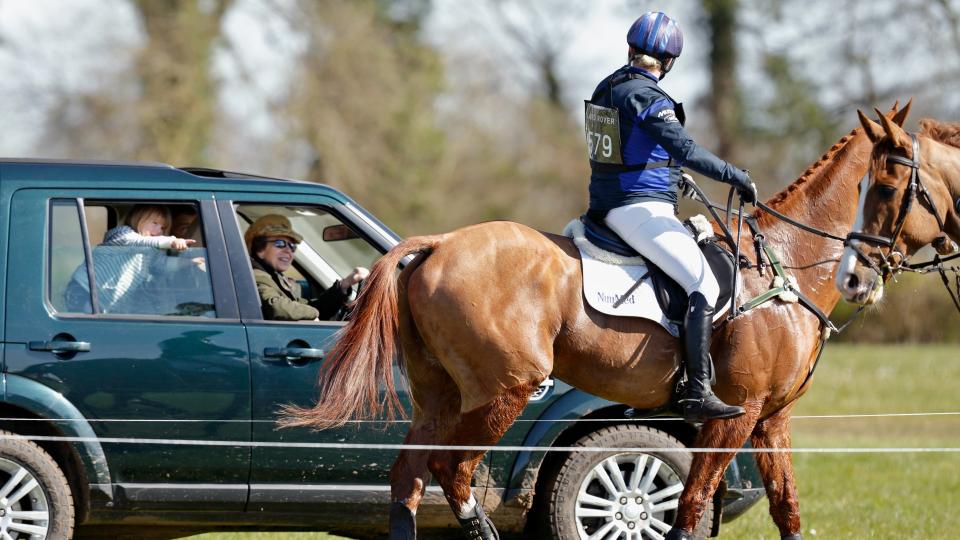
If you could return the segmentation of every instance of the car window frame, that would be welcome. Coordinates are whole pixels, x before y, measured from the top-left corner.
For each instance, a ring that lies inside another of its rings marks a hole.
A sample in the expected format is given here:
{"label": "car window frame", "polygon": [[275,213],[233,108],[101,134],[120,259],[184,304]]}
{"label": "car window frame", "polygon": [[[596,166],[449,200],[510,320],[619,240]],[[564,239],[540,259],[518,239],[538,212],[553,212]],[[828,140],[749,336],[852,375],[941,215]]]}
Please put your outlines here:
{"label": "car window frame", "polygon": [[[236,205],[283,206],[307,207],[321,209],[351,228],[363,239],[376,249],[383,255],[396,244],[396,238],[382,230],[373,228],[371,218],[363,219],[362,213],[331,198],[316,194],[290,194],[288,199],[280,199],[275,194],[243,193],[224,194],[216,202],[223,230],[228,257],[233,268],[241,268],[245,270],[233,272],[238,305],[241,320],[259,324],[280,325],[300,325],[313,326],[317,325],[342,326],[347,322],[328,320],[283,321],[265,319],[262,314],[261,305],[247,251],[240,229],[239,221],[235,209]],[[309,280],[313,281],[314,276],[305,276]]]}
{"label": "car window frame", "polygon": [[[53,317],[68,319],[96,319],[135,320],[147,322],[176,322],[180,321],[221,323],[228,322],[239,322],[240,318],[236,294],[230,274],[230,266],[224,245],[222,229],[211,192],[177,192],[182,197],[172,197],[162,192],[148,198],[133,190],[122,190],[106,193],[110,190],[91,190],[77,190],[72,193],[57,193],[46,198],[46,229],[44,251],[43,305]],[[84,263],[87,268],[88,280],[92,279],[92,248],[89,237],[84,205],[87,200],[98,202],[169,204],[194,204],[198,208],[202,226],[207,262],[207,272],[210,278],[216,316],[212,317],[167,315],[98,313],[96,295],[91,294],[91,305],[96,306],[93,313],[64,312],[56,309],[51,300],[52,233],[53,204],[61,201],[74,202],[78,207],[84,254]],[[214,271],[215,268],[224,268],[226,272]]]}

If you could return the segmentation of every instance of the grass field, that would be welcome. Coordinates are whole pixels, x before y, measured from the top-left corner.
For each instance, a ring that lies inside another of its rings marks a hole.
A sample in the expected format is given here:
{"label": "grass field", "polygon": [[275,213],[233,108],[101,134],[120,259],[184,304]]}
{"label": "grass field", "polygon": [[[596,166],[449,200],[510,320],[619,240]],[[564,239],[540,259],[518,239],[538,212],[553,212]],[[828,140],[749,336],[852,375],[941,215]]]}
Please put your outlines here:
{"label": "grass field", "polygon": [[[944,453],[797,453],[794,457],[805,539],[913,539],[954,538],[960,528],[960,452]],[[867,346],[829,345],[817,371],[812,389],[801,399],[794,412],[795,416],[940,412],[960,412],[960,348],[953,346]],[[834,419],[794,419],[793,438],[795,448],[960,448],[960,414],[928,417],[885,417]],[[763,501],[737,520],[724,526],[720,539],[779,539]],[[255,534],[221,533],[196,536],[193,540],[330,540],[338,537],[321,534],[259,533]]]}

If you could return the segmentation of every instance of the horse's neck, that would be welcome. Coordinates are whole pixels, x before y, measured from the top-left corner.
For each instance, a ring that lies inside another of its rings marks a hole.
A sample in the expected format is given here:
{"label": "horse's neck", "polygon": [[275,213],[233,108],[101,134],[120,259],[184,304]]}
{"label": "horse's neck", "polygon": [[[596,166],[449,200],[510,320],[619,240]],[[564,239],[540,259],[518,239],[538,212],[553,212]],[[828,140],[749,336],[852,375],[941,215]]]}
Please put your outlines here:
{"label": "horse's neck", "polygon": [[[800,222],[837,236],[845,236],[851,229],[855,219],[857,207],[857,185],[867,170],[871,147],[866,136],[859,132],[829,158],[815,166],[795,188],[789,190],[776,206],[778,211]],[[792,268],[787,272],[797,279],[800,290],[825,311],[832,309],[840,297],[832,283],[836,268],[843,250],[841,242],[809,233],[768,215],[761,222],[766,240],[778,254],[784,265]]]}
{"label": "horse's neck", "polygon": [[948,233],[955,241],[960,241],[960,202],[960,148],[935,141],[935,143],[928,146],[928,156],[924,157],[932,163],[936,163],[939,174],[943,180],[948,193],[948,197],[946,213],[948,217],[945,223]]}

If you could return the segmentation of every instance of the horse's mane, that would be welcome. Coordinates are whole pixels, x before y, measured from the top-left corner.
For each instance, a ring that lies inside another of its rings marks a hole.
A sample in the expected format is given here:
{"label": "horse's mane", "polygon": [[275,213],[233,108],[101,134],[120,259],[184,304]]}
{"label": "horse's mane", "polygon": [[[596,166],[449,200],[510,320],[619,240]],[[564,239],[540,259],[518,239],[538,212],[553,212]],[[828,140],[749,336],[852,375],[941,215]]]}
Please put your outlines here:
{"label": "horse's mane", "polygon": [[[766,202],[766,204],[772,208],[779,210],[782,205],[790,198],[793,193],[799,190],[814,177],[841,152],[857,133],[860,128],[856,128],[839,140],[820,157],[816,162],[803,172],[799,178]],[[770,219],[774,218],[761,210],[757,210],[756,214],[761,221],[765,218]]]}
{"label": "horse's mane", "polygon": [[945,144],[955,147],[960,148],[960,123],[944,123],[931,119],[924,119],[920,121],[920,132],[924,135]]}

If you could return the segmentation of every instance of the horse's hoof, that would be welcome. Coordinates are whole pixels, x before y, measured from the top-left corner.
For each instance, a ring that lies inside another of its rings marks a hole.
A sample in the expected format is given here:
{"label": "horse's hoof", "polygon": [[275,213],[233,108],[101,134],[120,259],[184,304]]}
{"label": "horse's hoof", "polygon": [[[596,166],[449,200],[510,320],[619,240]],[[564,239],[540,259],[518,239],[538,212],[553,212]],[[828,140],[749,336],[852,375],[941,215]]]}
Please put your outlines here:
{"label": "horse's hoof", "polygon": [[416,523],[415,516],[411,510],[403,504],[399,502],[393,502],[390,507],[389,522],[389,540],[416,540]]}
{"label": "horse's hoof", "polygon": [[481,505],[477,504],[475,508],[477,513],[474,517],[463,519],[457,518],[465,533],[467,538],[471,540],[500,540],[499,534],[492,522],[486,515]]}
{"label": "horse's hoof", "polygon": [[781,540],[802,540],[802,535],[799,533],[795,533],[797,534],[793,534],[781,537]]}
{"label": "horse's hoof", "polygon": [[692,540],[692,535],[686,531],[677,527],[673,527],[668,533],[664,539],[665,540]]}

